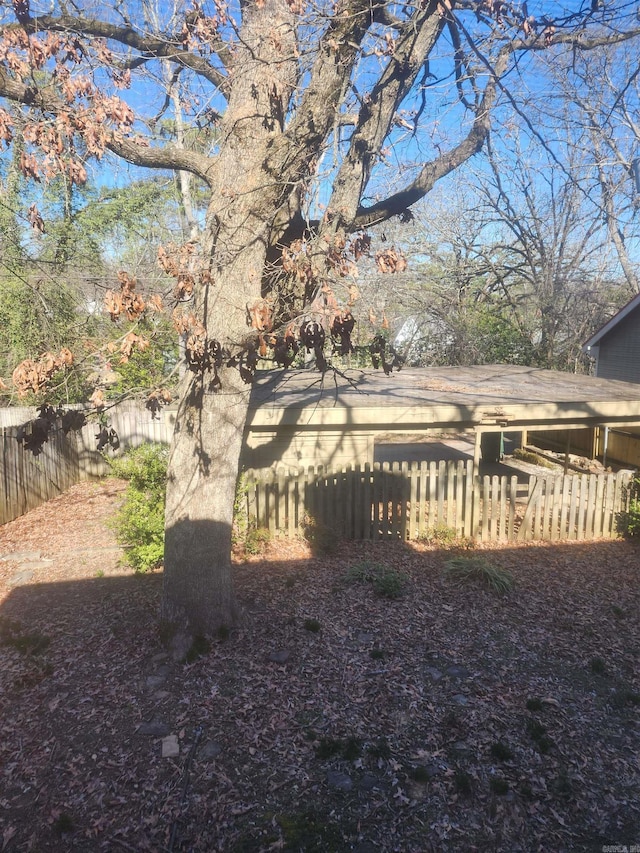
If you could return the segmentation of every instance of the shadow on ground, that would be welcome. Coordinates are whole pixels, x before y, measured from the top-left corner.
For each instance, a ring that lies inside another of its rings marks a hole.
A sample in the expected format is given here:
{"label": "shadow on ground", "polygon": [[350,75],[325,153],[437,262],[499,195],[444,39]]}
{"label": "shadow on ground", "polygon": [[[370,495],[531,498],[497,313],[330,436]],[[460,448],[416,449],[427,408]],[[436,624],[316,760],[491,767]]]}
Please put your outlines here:
{"label": "shadow on ground", "polygon": [[[442,573],[447,560],[471,554],[423,547],[345,542],[330,556],[311,558],[302,546],[285,561],[278,542],[261,558],[235,566],[235,585],[245,619],[226,639],[212,638],[194,651],[191,663],[172,663],[159,641],[157,621],[161,574],[24,585],[10,591],[0,609],[0,713],[1,820],[6,851],[168,850],[173,851],[458,851],[601,850],[603,845],[640,842],[637,747],[639,701],[640,603],[637,549],[625,542],[507,548],[472,552],[514,576],[514,589],[501,597],[480,583],[455,584]],[[399,580],[399,598],[377,594],[371,578],[380,571]]]}

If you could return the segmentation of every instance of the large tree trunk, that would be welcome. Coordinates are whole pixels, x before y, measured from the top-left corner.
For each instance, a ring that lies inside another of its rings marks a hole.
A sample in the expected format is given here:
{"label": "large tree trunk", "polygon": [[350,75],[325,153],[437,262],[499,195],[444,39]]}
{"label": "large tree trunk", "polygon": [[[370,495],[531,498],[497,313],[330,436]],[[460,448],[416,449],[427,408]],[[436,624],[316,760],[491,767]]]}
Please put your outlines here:
{"label": "large tree trunk", "polygon": [[166,515],[164,588],[162,616],[166,622],[189,635],[208,634],[234,624],[237,617],[231,581],[231,540],[234,502],[244,425],[247,413],[249,392],[234,369],[223,375],[224,388],[215,394],[205,390],[199,378],[187,377],[188,387],[180,402],[169,464]]}
{"label": "large tree trunk", "polygon": [[[271,225],[282,198],[286,175],[281,174],[276,181],[265,166],[273,139],[280,134],[296,75],[295,30],[293,13],[286,0],[273,0],[266,4],[244,6],[243,42],[234,55],[234,84],[225,116],[219,128],[220,153],[208,176],[211,198],[202,245],[203,268],[195,306],[209,341],[216,341],[231,356],[243,353],[255,332],[247,326],[247,312],[261,297],[264,267]],[[213,370],[188,377],[182,390],[171,453],[167,491],[163,618],[183,635],[212,634],[223,627],[230,627],[237,619],[231,580],[231,540],[234,499],[250,390],[236,367],[229,367],[227,354],[217,369],[220,384],[212,387]]]}

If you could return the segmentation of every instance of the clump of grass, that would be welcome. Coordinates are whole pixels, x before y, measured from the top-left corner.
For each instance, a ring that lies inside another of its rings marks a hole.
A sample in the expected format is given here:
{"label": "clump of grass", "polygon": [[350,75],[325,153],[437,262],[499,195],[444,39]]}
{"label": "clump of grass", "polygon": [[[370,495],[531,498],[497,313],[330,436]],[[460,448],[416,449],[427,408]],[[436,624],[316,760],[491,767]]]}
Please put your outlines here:
{"label": "clump of grass", "polygon": [[[274,839],[271,849],[302,850],[312,853],[321,853],[325,851],[341,849],[341,845],[343,841],[343,833],[346,829],[345,825],[337,825],[327,814],[310,809],[304,811],[287,814],[278,813],[274,818],[275,823],[281,829],[282,839]],[[246,844],[242,843],[240,847],[237,846],[233,849],[242,850],[256,849],[253,836]]]}
{"label": "clump of grass", "polygon": [[573,791],[573,784],[570,776],[565,768],[561,768],[553,785],[555,793],[564,798],[569,797]]}
{"label": "clump of grass", "polygon": [[460,721],[454,709],[448,709],[444,715],[442,719],[442,725],[446,727],[453,728],[460,728]]}
{"label": "clump of grass", "polygon": [[444,570],[445,576],[460,583],[479,582],[490,589],[500,594],[508,592],[513,586],[513,577],[509,571],[490,562],[485,558],[479,555],[471,556],[456,556],[445,563]]}
{"label": "clump of grass", "polygon": [[543,702],[538,698],[532,697],[527,700],[526,705],[527,709],[532,712],[540,712],[543,708]]}
{"label": "clump of grass", "polygon": [[357,738],[351,736],[345,740],[342,750],[342,755],[345,760],[350,761],[355,761],[362,755],[362,742]]}
{"label": "clump of grass", "polygon": [[618,688],[612,692],[609,698],[609,703],[612,708],[619,710],[627,706],[640,706],[640,693],[631,690],[627,688]]}
{"label": "clump of grass", "polygon": [[520,792],[522,797],[527,800],[533,800],[534,796],[533,790],[530,784],[526,780],[520,784]]}
{"label": "clump of grass", "polygon": [[62,812],[55,820],[52,826],[54,832],[59,836],[70,833],[74,830],[74,821],[71,815],[66,812]]}
{"label": "clump of grass", "polygon": [[394,600],[404,596],[408,579],[406,575],[382,564],[363,561],[349,568],[346,574],[347,583],[370,583],[378,596]]}
{"label": "clump of grass", "polygon": [[339,739],[331,738],[321,738],[321,739],[315,748],[315,755],[318,759],[325,760],[340,754],[342,747],[342,743]]}
{"label": "clump of grass", "polygon": [[601,657],[596,656],[590,659],[589,666],[592,672],[597,675],[601,675],[601,676],[606,674],[606,665],[604,661]]}
{"label": "clump of grass", "polygon": [[531,738],[535,741],[538,751],[542,754],[548,753],[553,746],[552,738],[548,737],[546,728],[543,724],[533,718],[527,720],[527,729]]}
{"label": "clump of grass", "polygon": [[527,719],[527,730],[531,737],[535,740],[539,739],[545,735],[547,730],[545,726],[537,720],[533,719]]}
{"label": "clump of grass", "polygon": [[549,752],[553,746],[553,740],[546,736],[544,736],[537,740],[537,746],[538,750],[541,754],[545,754]]}
{"label": "clump of grass", "polygon": [[411,779],[416,782],[420,784],[425,784],[429,782],[431,778],[428,768],[423,765],[419,765],[408,770],[408,774]]}
{"label": "clump of grass", "polygon": [[509,783],[505,779],[498,777],[493,777],[490,782],[490,787],[493,793],[501,796],[506,795],[509,790]]}
{"label": "clump of grass", "polygon": [[50,638],[37,632],[19,633],[9,628],[0,625],[0,644],[11,647],[23,654],[28,655],[37,655],[45,651],[51,643]]}
{"label": "clump of grass", "polygon": [[374,660],[383,660],[387,654],[381,649],[375,648],[370,650],[369,655]]}
{"label": "clump of grass", "polygon": [[453,528],[443,524],[439,525],[435,525],[426,529],[417,539],[430,545],[434,545],[445,548],[454,545],[458,539],[457,531]]}
{"label": "clump of grass", "polygon": [[498,741],[491,745],[491,754],[494,759],[501,761],[508,761],[514,756],[509,746],[501,741]]}
{"label": "clump of grass", "polygon": [[467,796],[471,794],[473,789],[473,784],[472,777],[465,771],[459,768],[455,770],[454,781],[454,786],[456,790],[460,795]]}
{"label": "clump of grass", "polygon": [[321,625],[320,621],[314,618],[307,618],[304,622],[304,629],[312,633],[318,633],[321,629]]}
{"label": "clump of grass", "polygon": [[306,516],[302,526],[303,532],[303,536],[309,545],[313,553],[317,555],[331,555],[337,552],[341,543],[341,538],[334,529],[323,522],[311,516]]}
{"label": "clump of grass", "polygon": [[391,569],[384,572],[373,581],[373,587],[376,594],[381,597],[393,600],[401,598],[404,594],[406,587],[407,579],[405,575],[396,571]]}
{"label": "clump of grass", "polygon": [[475,548],[475,541],[469,537],[461,537],[455,529],[446,525],[436,525],[429,528],[418,536],[418,541],[445,550],[469,550]]}
{"label": "clump of grass", "polygon": [[318,759],[322,760],[326,760],[339,755],[347,761],[354,761],[360,757],[362,753],[362,742],[357,738],[353,736],[349,736],[343,740],[336,738],[322,738],[317,745],[315,749],[315,754]]}

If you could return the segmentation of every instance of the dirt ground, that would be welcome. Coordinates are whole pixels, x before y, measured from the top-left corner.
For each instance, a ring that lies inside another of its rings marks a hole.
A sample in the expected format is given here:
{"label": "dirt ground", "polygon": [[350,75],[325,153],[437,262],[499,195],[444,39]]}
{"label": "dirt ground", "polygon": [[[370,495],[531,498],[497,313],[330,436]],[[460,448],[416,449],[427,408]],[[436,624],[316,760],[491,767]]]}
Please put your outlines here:
{"label": "dirt ground", "polygon": [[[118,481],[79,484],[61,497],[0,528],[0,851],[15,851],[319,851],[426,853],[430,851],[601,851],[605,845],[640,845],[640,670],[640,550],[628,541],[495,548],[470,551],[513,574],[514,588],[502,596],[477,583],[454,583],[442,570],[456,550],[428,545],[335,543],[331,554],[313,555],[305,543],[267,543],[264,553],[235,562],[235,587],[244,614],[242,624],[196,649],[189,663],[174,663],[160,643],[157,618],[162,572],[136,577],[118,564],[120,552],[108,523],[125,487]],[[376,594],[375,578],[386,577],[398,599]]]}

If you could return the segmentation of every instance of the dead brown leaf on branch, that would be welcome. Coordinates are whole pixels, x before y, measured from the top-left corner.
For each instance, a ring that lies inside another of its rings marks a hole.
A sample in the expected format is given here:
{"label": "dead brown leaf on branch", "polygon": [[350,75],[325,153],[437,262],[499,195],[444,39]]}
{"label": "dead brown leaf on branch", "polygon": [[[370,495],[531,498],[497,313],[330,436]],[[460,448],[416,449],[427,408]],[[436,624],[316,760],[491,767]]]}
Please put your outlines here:
{"label": "dead brown leaf on branch", "polygon": [[109,290],[105,293],[104,308],[110,315],[112,321],[116,322],[122,315],[131,322],[138,320],[145,311],[146,303],[142,296],[136,292],[137,283],[135,278],[131,276],[125,271],[120,271],[117,276],[120,283],[120,292]]}
{"label": "dead brown leaf on branch", "polygon": [[407,269],[407,260],[401,251],[394,248],[390,248],[376,252],[375,259],[379,271],[384,274],[389,274],[402,272]]}
{"label": "dead brown leaf on branch", "polygon": [[23,360],[14,370],[12,376],[12,382],[20,398],[30,393],[36,394],[46,387],[50,379],[59,371],[73,365],[73,355],[68,348],[63,348],[57,355],[50,352],[44,353],[38,360],[28,359]]}

